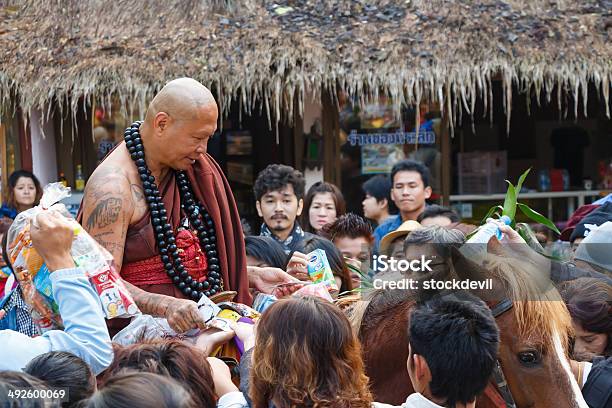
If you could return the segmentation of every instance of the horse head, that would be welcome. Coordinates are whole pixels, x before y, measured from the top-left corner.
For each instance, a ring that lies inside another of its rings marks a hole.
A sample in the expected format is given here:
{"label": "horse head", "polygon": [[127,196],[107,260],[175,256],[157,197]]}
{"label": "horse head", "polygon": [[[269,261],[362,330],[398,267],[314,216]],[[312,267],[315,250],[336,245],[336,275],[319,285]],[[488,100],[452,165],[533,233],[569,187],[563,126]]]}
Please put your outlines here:
{"label": "horse head", "polygon": [[586,404],[570,367],[568,341],[571,330],[571,319],[568,311],[559,294],[548,278],[548,272],[538,268],[537,264],[524,257],[517,257],[515,251],[507,251],[504,256],[488,254],[483,267],[464,257],[459,250],[453,250],[453,263],[455,271],[461,279],[479,282],[492,278],[492,288],[487,290],[477,289],[472,292],[488,303],[494,312],[500,332],[500,340],[499,361],[510,391],[511,397],[518,408],[527,407],[550,407],[587,408]]}

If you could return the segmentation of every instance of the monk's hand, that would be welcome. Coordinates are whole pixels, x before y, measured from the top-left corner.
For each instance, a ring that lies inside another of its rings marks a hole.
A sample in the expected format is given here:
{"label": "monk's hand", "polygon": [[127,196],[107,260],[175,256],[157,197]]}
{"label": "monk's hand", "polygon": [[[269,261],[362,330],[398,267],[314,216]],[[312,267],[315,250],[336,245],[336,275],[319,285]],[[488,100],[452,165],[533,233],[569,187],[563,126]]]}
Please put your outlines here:
{"label": "monk's hand", "polygon": [[70,221],[56,211],[45,211],[38,214],[31,222],[30,231],[33,246],[44,261],[50,271],[54,271],[59,269],[74,268],[75,266],[73,259],[70,253],[74,237],[74,231],[76,223]]}
{"label": "monk's hand", "polygon": [[303,285],[299,280],[279,268],[267,267],[253,267],[248,267],[249,286],[259,291],[267,294],[271,294],[277,297],[282,297],[287,296],[300,289]]}
{"label": "monk's hand", "polygon": [[196,303],[193,301],[185,299],[172,299],[169,303],[164,316],[167,319],[168,323],[173,330],[178,333],[183,333],[194,328],[198,328],[203,330],[207,328],[206,324],[200,314]]}

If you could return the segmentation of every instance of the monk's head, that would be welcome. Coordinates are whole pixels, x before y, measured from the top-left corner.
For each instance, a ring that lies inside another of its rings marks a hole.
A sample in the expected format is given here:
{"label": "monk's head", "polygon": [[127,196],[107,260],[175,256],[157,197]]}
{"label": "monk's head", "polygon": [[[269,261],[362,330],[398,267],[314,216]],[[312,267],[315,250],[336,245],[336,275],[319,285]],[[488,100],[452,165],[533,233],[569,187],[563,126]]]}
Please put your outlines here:
{"label": "monk's head", "polygon": [[216,102],[210,90],[194,79],[188,78],[180,78],[167,83],[154,98],[147,110],[144,123],[141,128],[141,133],[148,161],[153,160],[156,165],[169,167],[178,170],[186,170],[202,155],[206,153],[208,141],[217,129],[218,110]]}

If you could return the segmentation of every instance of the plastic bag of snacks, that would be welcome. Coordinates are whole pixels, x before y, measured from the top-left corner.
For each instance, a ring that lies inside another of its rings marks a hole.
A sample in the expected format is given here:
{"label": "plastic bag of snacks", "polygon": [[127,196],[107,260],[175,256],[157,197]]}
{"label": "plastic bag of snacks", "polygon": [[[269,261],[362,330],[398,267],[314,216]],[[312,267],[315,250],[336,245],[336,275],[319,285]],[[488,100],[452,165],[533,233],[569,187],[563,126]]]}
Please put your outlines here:
{"label": "plastic bag of snacks", "polygon": [[153,317],[149,315],[137,315],[130,323],[130,324],[120,331],[112,338],[112,342],[125,346],[146,340],[150,340],[162,338],[169,338],[176,337],[177,333],[169,327],[166,319]]}
{"label": "plastic bag of snacks", "polygon": [[33,319],[42,332],[63,327],[57,304],[53,298],[50,280],[50,272],[33,246],[30,236],[30,223],[39,213],[49,210],[56,210],[74,223],[74,238],[71,253],[76,265],[82,268],[88,276],[100,298],[106,317],[110,319],[117,317],[131,317],[140,312],[112,264],[113,260],[112,255],[98,244],[77,222],[73,220],[63,204],[57,204],[70,195],[70,189],[65,187],[60,183],[53,183],[46,186],[39,205],[18,215],[9,229],[7,251],[25,300],[30,306]]}
{"label": "plastic bag of snacks", "polygon": [[334,278],[333,273],[326,255],[325,251],[321,249],[317,249],[307,254],[308,261],[307,270],[309,276],[314,283],[323,283],[330,293],[337,293],[339,289]]}

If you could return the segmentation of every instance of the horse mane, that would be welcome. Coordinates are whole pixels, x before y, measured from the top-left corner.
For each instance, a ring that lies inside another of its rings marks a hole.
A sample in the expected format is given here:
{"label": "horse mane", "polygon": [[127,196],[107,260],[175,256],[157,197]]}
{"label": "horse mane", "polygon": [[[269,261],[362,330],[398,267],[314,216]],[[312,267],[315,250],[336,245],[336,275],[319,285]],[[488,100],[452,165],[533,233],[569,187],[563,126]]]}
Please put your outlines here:
{"label": "horse mane", "polygon": [[498,279],[506,289],[506,296],[513,301],[513,310],[521,337],[532,340],[547,348],[551,346],[556,333],[560,338],[567,353],[569,337],[572,332],[571,318],[566,306],[557,290],[549,279],[549,275],[542,272],[534,264],[523,258],[519,259],[515,257],[511,258],[487,254],[485,267],[494,279]]}
{"label": "horse mane", "polygon": [[[392,290],[386,290],[381,289],[370,292],[369,300],[363,301],[363,305],[360,305],[361,312],[359,328],[359,332],[373,328],[379,327],[382,321],[388,318],[391,311],[408,302],[412,304],[416,302],[417,295],[411,291],[398,289]],[[409,328],[398,328],[405,331]],[[367,316],[367,319],[362,319]]]}

